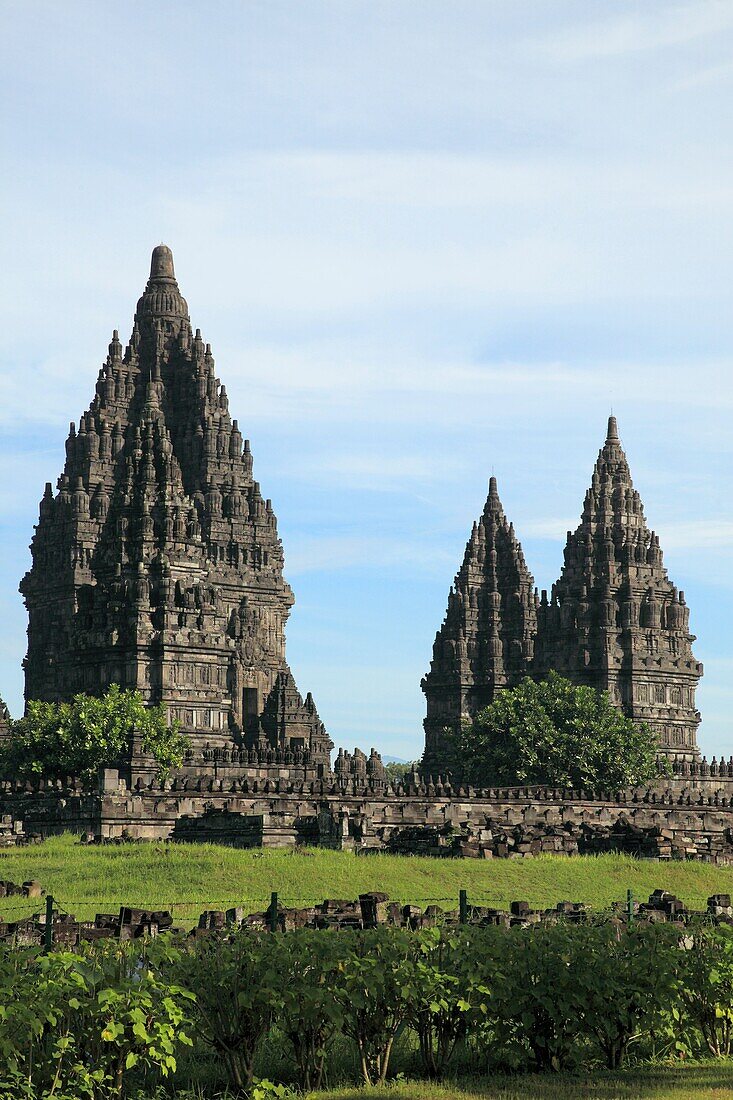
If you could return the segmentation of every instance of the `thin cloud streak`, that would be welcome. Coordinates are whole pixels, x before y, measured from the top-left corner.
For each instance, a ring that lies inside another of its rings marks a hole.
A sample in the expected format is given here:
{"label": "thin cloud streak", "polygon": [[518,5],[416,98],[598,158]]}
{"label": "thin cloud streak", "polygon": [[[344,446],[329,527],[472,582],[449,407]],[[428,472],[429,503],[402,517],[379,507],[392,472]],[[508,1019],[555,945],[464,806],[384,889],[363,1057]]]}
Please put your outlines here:
{"label": "thin cloud streak", "polygon": [[718,0],[696,1],[692,3],[679,4],[667,3],[661,7],[650,5],[637,11],[603,20],[584,18],[575,27],[567,23],[561,30],[530,42],[531,48],[541,55],[559,63],[582,62],[685,46],[705,37],[718,35],[733,28],[733,10],[729,4]]}

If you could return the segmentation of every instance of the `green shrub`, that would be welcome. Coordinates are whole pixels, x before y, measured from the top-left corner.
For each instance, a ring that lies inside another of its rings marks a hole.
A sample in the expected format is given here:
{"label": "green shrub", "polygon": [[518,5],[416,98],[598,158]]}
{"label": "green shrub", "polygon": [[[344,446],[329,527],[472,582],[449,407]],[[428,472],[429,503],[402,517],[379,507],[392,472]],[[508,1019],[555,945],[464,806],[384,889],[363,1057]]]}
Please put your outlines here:
{"label": "green shrub", "polygon": [[733,1043],[733,928],[703,926],[689,930],[639,922],[627,927],[610,921],[598,924],[558,924],[522,929],[491,927],[442,927],[415,933],[386,926],[367,931],[269,933],[238,930],[193,937],[179,944],[161,937],[143,944],[108,941],[44,954],[37,949],[0,948],[0,1100],[109,1100],[127,1095],[166,1096],[155,1083],[178,1074],[178,1053],[196,1038],[223,1066],[234,1094],[255,1097],[292,1095],[278,1079],[278,1051],[263,1074],[263,1038],[272,1029],[273,1043],[292,1047],[299,1086],[308,1091],[323,1084],[327,1050],[340,1041],[353,1044],[365,1085],[385,1083],[392,1052],[399,1035],[414,1031],[426,1076],[436,1080],[445,1074],[460,1043],[470,1040],[494,1063],[557,1071],[598,1050],[612,1070],[622,1063],[631,1044],[662,1040],[685,1053],[703,1048],[718,1056],[728,1054]]}
{"label": "green shrub", "polygon": [[173,955],[170,947],[107,943],[45,955],[36,950],[4,951],[0,954],[0,1051],[8,1080],[1,1083],[10,1093],[22,1077],[41,1095],[46,1090],[58,1100],[122,1096],[127,1073],[136,1068],[156,1071],[166,1076],[176,1073],[176,1047],[192,1043],[185,1028],[190,995],[166,979]]}
{"label": "green shrub", "polygon": [[733,1042],[733,929],[729,926],[713,927],[701,927],[694,930],[686,950],[677,953],[676,958],[681,985],[681,996],[690,1022],[700,1033],[707,1051],[716,1056],[730,1055]]}
{"label": "green shrub", "polygon": [[344,1017],[340,1000],[334,996],[334,987],[338,979],[342,955],[337,949],[341,941],[326,933],[302,930],[289,933],[279,939],[280,965],[285,978],[282,988],[278,1019],[279,1026],[292,1047],[298,1071],[299,1085],[305,1092],[321,1088],[328,1045],[337,1030],[343,1025]]}
{"label": "green shrub", "polygon": [[643,1035],[668,1030],[674,1014],[679,1008],[679,993],[675,970],[679,932],[668,926],[661,925],[620,927],[612,922],[582,926],[573,929],[569,942],[570,952],[569,970],[579,996],[585,1028],[597,1041],[609,1069],[617,1069],[624,1060],[629,1044]]}
{"label": "green shrub", "polygon": [[512,930],[504,939],[501,959],[493,956],[496,968],[491,983],[490,1015],[497,1042],[509,1059],[520,1061],[528,1054],[533,1068],[540,1071],[565,1069],[571,1061],[584,1027],[584,998],[572,965],[574,927],[563,925]]}
{"label": "green shrub", "polygon": [[55,779],[71,777],[89,781],[95,777],[100,767],[115,765],[129,749],[133,733],[140,734],[143,749],[157,759],[161,775],[181,764],[188,741],[178,730],[177,722],[168,726],[165,706],[146,707],[139,692],[122,690],[114,683],[102,697],[75,694],[71,702],[55,703],[30,700],[24,717],[11,723],[9,737],[0,744],[0,775],[23,780],[37,778]]}
{"label": "green shrub", "polygon": [[222,1057],[231,1083],[237,1091],[250,1089],[253,1081],[256,1055],[273,1018],[281,1011],[287,975],[282,966],[282,938],[272,934],[239,931],[229,934],[210,934],[194,940],[188,950],[184,951],[178,965],[181,985],[194,994],[197,1032],[202,1041]]}
{"label": "green shrub", "polygon": [[409,988],[406,992],[410,1002],[409,1023],[418,1036],[422,1064],[428,1079],[435,1080],[442,1078],[460,1040],[465,1037],[470,1026],[487,1013],[490,991],[484,974],[477,964],[477,947],[487,938],[486,930],[466,927],[454,930],[439,928],[423,931],[416,939],[417,950]]}
{"label": "green shrub", "polygon": [[368,1085],[385,1083],[395,1038],[404,1027],[412,1009],[415,990],[415,941],[411,933],[398,929],[384,927],[369,931],[356,932],[349,936],[340,933],[334,941],[340,951],[339,978],[333,990],[343,1016],[342,1030],[357,1046],[364,1083]]}

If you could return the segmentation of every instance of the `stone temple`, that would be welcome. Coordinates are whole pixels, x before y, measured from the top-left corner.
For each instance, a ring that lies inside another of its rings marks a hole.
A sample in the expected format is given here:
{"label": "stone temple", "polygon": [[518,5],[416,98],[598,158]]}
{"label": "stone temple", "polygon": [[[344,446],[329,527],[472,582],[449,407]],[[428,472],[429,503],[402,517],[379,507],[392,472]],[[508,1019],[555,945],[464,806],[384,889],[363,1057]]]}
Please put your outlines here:
{"label": "stone temple", "polygon": [[695,691],[703,669],[692,653],[688,609],[682,592],[668,579],[657,535],[648,528],[639,494],[633,487],[628,461],[620,443],[615,417],[610,416],[606,438],[595,465],[578,529],[568,532],[562,571],[550,594],[539,597],[512,525],[505,518],[494,477],[482,516],[471,532],[462,565],[449,594],[446,616],[436,636],[430,670],[422,683],[427,702],[424,769],[435,772],[447,764],[444,731],[471,717],[490,702],[500,688],[514,686],[526,675],[541,677],[553,668],[574,682],[604,690],[628,716],[646,724],[656,735],[661,754],[693,762],[700,756],[696,738],[700,715],[695,706]]}
{"label": "stone temple", "polygon": [[210,347],[191,326],[186,302],[179,290],[170,249],[161,244],[153,250],[149,281],[137,305],[132,334],[124,349],[115,330],[90,406],[66,441],[66,463],[55,492],[47,483],[32,544],[32,566],[20,585],[29,614],[25,699],[64,700],[77,692],[100,693],[112,683],[139,690],[147,703],[163,703],[189,736],[195,758],[235,757],[246,763],[290,763],[306,777],[330,773],[330,742],[311,696],[301,697],[286,660],[284,628],[295,597],[283,576],[283,552],[271,503],[253,477],[251,447],[230,415],[226,391],[217,378]]}
{"label": "stone temple", "polygon": [[[68,434],[66,462],[55,491],[47,484],[32,545],[32,566],[20,585],[29,614],[25,700],[63,701],[79,691],[97,695],[114,683],[139,690],[146,702],[163,704],[191,740],[183,766],[164,777],[134,736],[129,758],[110,761],[91,785],[76,777],[28,782],[0,775],[0,847],[64,831],[105,839],[210,839],[245,847],[311,844],[356,850],[465,855],[531,855],[538,851],[629,851],[664,858],[695,858],[733,863],[733,762],[699,759],[695,689],[703,668],[693,657],[685,598],[667,578],[658,541],[648,527],[612,417],[594,470],[579,527],[568,535],[563,572],[549,595],[539,596],[492,477],[484,512],[474,525],[423,684],[427,700],[425,764],[392,784],[377,752],[339,752],[331,766],[331,744],[311,696],[301,697],[285,658],[285,628],[294,597],[283,576],[283,552],[272,507],[253,477],[251,449],[230,414],[209,347],[192,328],[167,246],[154,249],[148,283],[138,303],[131,338],[124,349],[115,331],[88,410]],[[526,788],[477,790],[463,784],[444,733],[527,675],[541,676],[550,668],[606,691],[626,713],[651,725],[673,772],[638,791],[588,793]],[[13,734],[0,702],[0,739]]]}

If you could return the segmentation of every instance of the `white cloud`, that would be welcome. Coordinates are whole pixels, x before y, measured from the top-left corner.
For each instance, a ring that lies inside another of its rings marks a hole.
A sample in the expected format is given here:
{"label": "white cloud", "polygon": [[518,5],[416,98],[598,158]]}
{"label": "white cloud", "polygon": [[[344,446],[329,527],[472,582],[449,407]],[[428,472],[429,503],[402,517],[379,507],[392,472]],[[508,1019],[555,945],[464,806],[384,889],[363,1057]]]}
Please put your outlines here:
{"label": "white cloud", "polygon": [[701,38],[718,35],[733,28],[733,7],[728,0],[696,0],[692,3],[679,4],[669,3],[658,4],[646,3],[632,13],[612,16],[606,19],[594,19],[591,13],[602,9],[584,6],[585,16],[574,26],[567,24],[562,28],[547,35],[530,41],[531,48],[544,57],[560,63],[595,60],[688,45]]}
{"label": "white cloud", "polygon": [[413,540],[397,538],[389,535],[371,536],[360,534],[309,535],[300,533],[287,552],[286,570],[287,576],[297,576],[312,572],[326,572],[340,570],[367,570],[378,573],[387,570],[408,570],[435,576],[451,577],[456,565],[453,555],[443,547],[421,540],[418,534]]}
{"label": "white cloud", "polygon": [[733,519],[725,519],[717,517],[712,517],[708,519],[699,519],[683,523],[666,523],[663,527],[663,534],[664,546],[674,549],[702,550],[708,548],[716,549],[733,547]]}
{"label": "white cloud", "polygon": [[733,77],[733,65],[729,60],[720,64],[715,65],[692,72],[685,77],[675,82],[673,86],[675,90],[687,92],[710,85],[728,81]]}
{"label": "white cloud", "polygon": [[524,537],[530,537],[555,541],[566,542],[567,532],[576,530],[579,521],[577,516],[570,520],[550,518],[545,520],[535,519],[523,522],[519,526],[520,534]]}

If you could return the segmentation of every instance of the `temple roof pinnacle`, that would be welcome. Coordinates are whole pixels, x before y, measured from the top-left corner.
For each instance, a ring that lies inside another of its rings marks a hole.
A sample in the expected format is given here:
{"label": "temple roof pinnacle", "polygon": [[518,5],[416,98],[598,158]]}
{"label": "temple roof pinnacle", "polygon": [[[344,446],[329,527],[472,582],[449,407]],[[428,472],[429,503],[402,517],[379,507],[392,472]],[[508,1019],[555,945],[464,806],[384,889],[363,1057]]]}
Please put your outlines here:
{"label": "temple roof pinnacle", "polygon": [[503,518],[503,509],[498,492],[497,481],[495,476],[491,476],[489,482],[489,487],[488,494],[484,508],[484,516],[492,515]]}
{"label": "temple roof pinnacle", "polygon": [[608,426],[607,431],[606,444],[620,444],[620,439],[618,433],[617,421],[615,415],[610,415],[608,419]]}
{"label": "temple roof pinnacle", "polygon": [[153,249],[151,259],[150,280],[168,279],[175,280],[175,275],[172,251],[169,247],[161,243]]}
{"label": "temple roof pinnacle", "polygon": [[161,244],[153,249],[151,258],[150,275],[144,292],[137,305],[135,320],[143,334],[148,331],[151,323],[163,322],[165,329],[165,343],[170,346],[173,338],[177,336],[183,322],[188,322],[188,309],[186,301],[181,295],[175,275],[172,251],[168,246]]}

